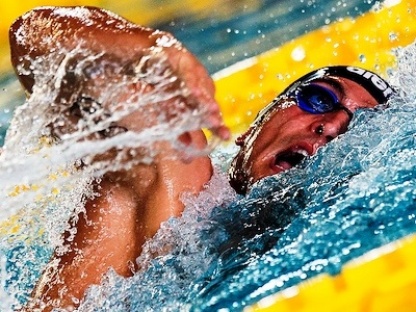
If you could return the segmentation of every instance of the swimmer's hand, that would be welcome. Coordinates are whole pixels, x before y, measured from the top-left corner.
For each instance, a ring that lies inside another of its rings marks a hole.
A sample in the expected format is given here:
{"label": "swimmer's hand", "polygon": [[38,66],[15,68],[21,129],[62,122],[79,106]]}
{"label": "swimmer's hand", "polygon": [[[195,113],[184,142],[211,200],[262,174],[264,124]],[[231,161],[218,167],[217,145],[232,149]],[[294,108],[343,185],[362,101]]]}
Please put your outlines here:
{"label": "swimmer's hand", "polygon": [[139,26],[128,21],[105,10],[92,7],[41,7],[27,13],[16,20],[11,27],[9,31],[12,60],[13,65],[22,84],[28,93],[32,92],[36,74],[33,70],[32,62],[37,57],[47,56],[53,51],[71,51],[78,48],[114,56],[127,62],[136,60],[138,55],[157,49],[165,53],[168,61],[173,71],[185,85],[189,92],[186,104],[190,104],[188,108],[195,109],[202,112],[204,121],[213,134],[224,140],[230,138],[230,132],[223,122],[218,104],[214,97],[214,84],[206,69],[190,52],[169,33]]}
{"label": "swimmer's hand", "polygon": [[206,115],[206,122],[208,123],[213,134],[223,140],[228,140],[230,137],[230,130],[224,125],[219,106],[215,98],[215,87],[212,79],[205,68],[196,58],[196,57],[180,45],[174,45],[176,46],[167,48],[166,51],[169,57],[169,61],[179,77],[179,78],[183,80],[190,93],[188,101],[193,101],[200,105],[204,105],[203,109]]}

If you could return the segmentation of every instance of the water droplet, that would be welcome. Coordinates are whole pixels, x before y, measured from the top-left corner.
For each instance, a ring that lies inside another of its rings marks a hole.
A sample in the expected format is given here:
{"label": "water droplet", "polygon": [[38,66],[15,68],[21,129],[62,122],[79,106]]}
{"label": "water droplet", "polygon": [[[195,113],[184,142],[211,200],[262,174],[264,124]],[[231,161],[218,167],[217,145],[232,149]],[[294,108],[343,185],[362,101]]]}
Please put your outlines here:
{"label": "water droplet", "polygon": [[298,46],[292,51],[291,56],[294,61],[301,61],[306,57],[306,53],[304,48],[302,46]]}
{"label": "water droplet", "polygon": [[394,41],[398,40],[398,36],[397,33],[393,32],[390,32],[389,35],[389,39],[390,41]]}

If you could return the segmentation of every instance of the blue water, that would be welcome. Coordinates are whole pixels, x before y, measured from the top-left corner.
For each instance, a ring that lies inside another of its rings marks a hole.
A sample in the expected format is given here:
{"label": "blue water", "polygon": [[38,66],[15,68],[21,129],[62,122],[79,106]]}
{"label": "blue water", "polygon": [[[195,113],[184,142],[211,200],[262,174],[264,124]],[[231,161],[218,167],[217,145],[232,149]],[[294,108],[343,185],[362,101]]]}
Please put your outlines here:
{"label": "blue water", "polygon": [[[415,232],[416,170],[415,140],[416,136],[416,93],[413,89],[416,58],[415,46],[411,46],[406,51],[393,78],[401,95],[393,99],[388,108],[362,111],[356,114],[348,132],[321,149],[319,153],[296,168],[277,177],[271,177],[257,184],[247,197],[239,197],[229,188],[224,170],[234,150],[222,149],[213,156],[219,165],[211,186],[197,198],[190,198],[183,217],[170,219],[162,228],[154,240],[148,243],[141,261],[147,263],[147,267],[128,280],[110,272],[102,285],[92,287],[79,311],[215,311],[222,308],[236,311],[272,293],[284,289],[323,272],[337,274],[345,263],[375,248]],[[268,42],[274,46],[281,43],[273,38],[275,28],[290,27],[285,34],[292,37],[325,23],[332,6],[323,1],[312,1],[309,18],[314,21],[305,28],[293,26],[285,17],[288,11],[298,13],[297,5],[287,1],[274,2],[263,1],[265,12],[244,12],[233,19],[232,27],[222,22],[205,21],[212,26],[192,32],[187,21],[181,34],[172,30],[182,41],[208,34],[222,34],[227,37],[237,37],[235,45],[214,41],[221,51],[214,54],[205,43],[189,43],[191,50],[198,53],[212,72],[237,60],[259,52],[256,38],[245,41],[234,32],[226,29],[238,29],[240,34],[256,28],[267,34],[261,42],[263,52]],[[0,254],[8,256],[6,263],[0,263],[1,280],[7,292],[6,298],[0,292],[0,308],[9,307],[25,300],[52,252],[50,237],[35,231],[34,235],[2,237]],[[353,15],[370,4],[360,0],[355,6],[342,2],[337,6],[346,15]],[[167,245],[171,251],[154,259],[147,257]],[[293,9],[283,12],[280,19],[275,17],[280,8],[285,6]],[[259,22],[259,16],[268,16],[269,23]],[[181,21],[175,21],[173,26],[179,27]],[[232,56],[228,53],[232,50],[237,53]]]}
{"label": "blue water", "polygon": [[[276,47],[290,40],[315,29],[333,22],[339,18],[354,17],[366,12],[378,2],[373,0],[291,0],[264,0],[260,1],[244,1],[240,3],[234,2],[226,8],[222,7],[213,8],[207,18],[194,17],[174,18],[167,23],[155,25],[171,32],[183,42],[201,60],[211,73],[215,72],[246,58],[263,52]],[[224,14],[224,11],[229,11],[229,14]]]}
{"label": "blue water", "polygon": [[[410,46],[402,58],[401,65],[393,80],[406,87],[397,87],[401,93],[386,107],[360,111],[356,114],[348,132],[323,148],[313,157],[296,168],[278,176],[268,178],[257,184],[247,197],[237,197],[227,190],[226,179],[220,174],[206,193],[190,202],[183,218],[169,220],[149,248],[157,251],[158,242],[165,241],[173,249],[167,254],[151,261],[148,268],[127,281],[110,273],[106,284],[92,289],[80,311],[111,311],[180,311],[238,311],[264,297],[324,272],[334,275],[339,273],[345,263],[371,250],[416,232],[416,102],[416,93],[412,87],[415,81],[412,75],[416,61],[416,46]],[[204,205],[211,208],[199,210]],[[107,300],[101,300],[103,293]]]}
{"label": "blue water", "polygon": [[[223,308],[240,308],[265,296],[293,285],[322,272],[337,274],[346,262],[357,257],[370,250],[412,233],[416,230],[415,214],[416,202],[416,152],[415,148],[416,130],[414,123],[416,116],[416,106],[397,102],[385,111],[366,112],[358,116],[350,133],[325,149],[304,166],[281,177],[269,179],[258,185],[248,197],[231,205],[231,211],[219,210],[214,212],[214,219],[218,222],[209,235],[220,238],[214,244],[227,246],[225,253],[210,266],[210,274],[196,284],[188,298],[199,298],[193,301],[193,311],[208,311]],[[231,251],[229,244],[233,242]]]}

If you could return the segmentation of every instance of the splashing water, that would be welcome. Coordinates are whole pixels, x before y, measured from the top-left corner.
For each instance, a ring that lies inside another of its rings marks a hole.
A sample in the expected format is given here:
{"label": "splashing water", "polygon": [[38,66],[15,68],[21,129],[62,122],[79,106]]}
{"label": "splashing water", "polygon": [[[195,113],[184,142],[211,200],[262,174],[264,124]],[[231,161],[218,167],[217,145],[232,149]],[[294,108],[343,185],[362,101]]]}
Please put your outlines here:
{"label": "splashing water", "polygon": [[270,294],[297,284],[302,281],[323,272],[336,275],[346,262],[359,256],[370,250],[415,232],[416,228],[414,209],[416,200],[415,178],[416,174],[416,152],[415,148],[416,128],[414,122],[416,115],[416,95],[413,87],[415,80],[413,75],[416,62],[416,47],[412,45],[398,52],[398,67],[392,78],[399,95],[391,100],[389,107],[362,111],[356,114],[348,132],[333,143],[322,148],[318,154],[296,169],[279,176],[266,179],[256,185],[249,197],[233,203],[227,210],[218,209],[213,211],[214,226],[211,230],[211,237],[216,237],[212,242],[220,250],[226,250],[211,265],[207,274],[196,280],[186,298],[192,302],[192,311],[209,311],[223,308],[237,310]]}
{"label": "splashing water", "polygon": [[[89,182],[107,172],[129,167],[138,163],[150,164],[155,152],[154,143],[168,141],[178,148],[182,148],[177,138],[183,132],[203,127],[204,108],[189,107],[188,92],[174,75],[162,51],[154,49],[145,52],[134,62],[124,63],[109,56],[78,49],[65,53],[52,54],[47,57],[31,60],[31,70],[36,76],[36,83],[29,98],[17,111],[9,129],[0,160],[1,186],[0,220],[1,232],[1,280],[3,288],[0,297],[5,296],[10,299],[1,301],[1,311],[7,311],[27,300],[28,294],[54,249],[62,245],[61,233],[69,227],[68,220],[83,210],[85,196],[94,196]],[[117,121],[135,114],[137,123],[133,132],[116,125]],[[105,156],[117,151],[116,157]],[[103,76],[108,77],[106,81],[98,80]],[[81,117],[77,123],[75,117]]]}
{"label": "splashing water", "polygon": [[[239,310],[271,293],[284,289],[323,272],[337,274],[344,263],[372,249],[415,232],[416,168],[415,136],[416,102],[415,83],[416,45],[397,51],[398,67],[390,78],[398,92],[388,107],[357,112],[348,132],[326,146],[300,166],[276,177],[270,177],[258,183],[247,197],[237,197],[230,188],[222,168],[218,168],[208,188],[197,197],[185,197],[186,207],[182,218],[172,218],[165,222],[154,238],[147,242],[139,259],[144,267],[128,280],[110,271],[99,285],[91,287],[78,311],[207,311],[225,309]],[[108,161],[92,162],[91,157],[119,145],[130,148],[151,146],[158,140],[172,140],[185,129],[196,128],[202,125],[201,119],[178,116],[148,127],[136,133],[124,132],[100,141],[88,138],[96,131],[107,128],[113,119],[80,125],[78,130],[52,145],[39,145],[39,141],[51,120],[47,109],[57,96],[49,83],[35,91],[15,119],[1,161],[2,174],[15,179],[2,185],[5,191],[1,218],[18,215],[18,229],[11,228],[17,223],[12,223],[1,243],[0,276],[3,289],[0,294],[2,312],[25,301],[32,286],[54,248],[60,244],[59,235],[63,231],[70,216],[82,210],[82,193],[88,191],[88,180],[114,168]],[[150,94],[143,92],[146,100],[133,99],[133,109],[160,102],[160,97],[178,96],[168,93],[161,82],[161,87]],[[163,62],[154,62],[148,73],[152,78],[161,77],[160,82],[168,81]],[[76,171],[72,165],[82,158],[91,165]],[[229,159],[232,152],[223,150],[213,158]],[[122,110],[115,109],[110,118],[123,118]],[[115,166],[125,166],[125,158],[121,157]],[[118,95],[103,92],[102,99]],[[28,128],[27,118],[34,119],[33,125]],[[15,188],[23,182],[28,188]],[[47,180],[53,172],[55,181]],[[139,160],[151,161],[151,156]],[[110,92],[117,92],[119,85]]]}

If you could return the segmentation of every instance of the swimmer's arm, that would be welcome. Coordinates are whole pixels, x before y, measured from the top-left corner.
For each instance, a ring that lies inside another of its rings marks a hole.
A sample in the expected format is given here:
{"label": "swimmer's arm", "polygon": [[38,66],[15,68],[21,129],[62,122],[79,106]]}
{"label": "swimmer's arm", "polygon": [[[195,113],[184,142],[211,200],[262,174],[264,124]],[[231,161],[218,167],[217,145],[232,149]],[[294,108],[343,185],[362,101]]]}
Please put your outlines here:
{"label": "swimmer's arm", "polygon": [[[22,57],[28,57],[32,59],[39,56],[44,56],[54,52],[63,50],[70,51],[77,47],[90,49],[99,52],[110,53],[128,59],[143,50],[157,45],[157,41],[163,37],[174,39],[170,34],[158,31],[136,25],[109,12],[98,8],[90,7],[41,7],[30,11],[20,17],[11,25],[9,33],[12,61],[15,68],[22,63]],[[30,91],[33,85],[33,79],[22,77],[25,88]]]}
{"label": "swimmer's arm", "polygon": [[26,75],[30,71],[32,59],[39,56],[46,56],[50,53],[67,49],[71,50],[77,47],[86,48],[93,51],[111,54],[127,60],[136,58],[148,49],[160,48],[164,51],[173,70],[177,75],[184,82],[195,102],[204,106],[206,110],[206,120],[211,130],[222,139],[228,139],[230,135],[228,128],[224,126],[217,102],[214,97],[214,83],[203,65],[169,33],[140,26],[130,22],[105,10],[92,7],[71,7],[59,8],[45,7],[30,11],[16,20],[11,27],[9,33],[12,63],[21,82],[27,92],[31,93],[35,79],[33,73]]}
{"label": "swimmer's arm", "polygon": [[[72,241],[67,242],[70,252],[61,254],[56,254],[51,263],[57,262],[61,265],[55,276],[65,281],[67,296],[63,299],[60,285],[54,283],[53,278],[46,271],[34,294],[34,298],[48,301],[48,297],[59,300],[66,304],[72,295],[80,300],[88,285],[98,284],[103,274],[111,267],[124,277],[132,274],[128,263],[133,263],[140,253],[144,239],[153,235],[163,221],[173,215],[179,215],[184,207],[179,198],[185,192],[198,193],[211,176],[211,167],[208,157],[200,157],[189,163],[179,162],[180,157],[171,157],[176,150],[163,146],[157,156],[161,160],[152,164],[157,170],[156,177],[152,179],[155,183],[151,187],[143,188],[143,173],[128,171],[132,179],[125,179],[130,187],[137,186],[134,192],[136,198],[133,203],[137,209],[128,211],[129,199],[124,197],[115,201],[118,207],[123,207],[122,220],[114,227],[108,227],[101,217],[111,217],[117,213],[105,200],[109,197],[103,184],[99,185],[103,192],[94,205],[89,202],[86,206],[87,220],[97,218],[98,228],[88,229],[88,224],[82,220],[76,224],[78,236]],[[89,46],[90,50],[98,47],[105,53],[122,54],[127,58],[137,56],[137,52],[150,47],[162,47],[167,54],[172,67],[176,73],[185,83],[197,102],[206,105],[209,121],[215,133],[226,139],[228,132],[222,123],[217,104],[214,99],[214,84],[205,69],[192,54],[178,44],[167,46],[162,42],[157,44],[157,38],[162,38],[165,33],[134,25],[105,11],[94,8],[86,8],[91,14],[90,25],[80,18],[69,14],[72,9],[75,16],[76,8],[68,8],[68,16],[64,16],[57,11],[50,8],[43,8],[28,13],[14,23],[10,33],[13,65],[19,74],[19,66],[31,65],[25,63],[24,57],[47,56],[51,51],[63,46],[67,48],[76,47],[80,41]],[[184,141],[188,144],[199,142],[197,148],[204,148],[206,144],[202,130],[186,134]],[[78,262],[75,254],[71,250],[82,253],[84,261],[92,261],[90,267],[96,273],[84,280],[83,266]],[[23,76],[19,77],[29,94],[34,83],[33,76]],[[118,186],[111,182],[108,191],[113,191]],[[121,255],[112,252],[114,246],[121,250]],[[122,229],[131,229],[120,235],[116,234]],[[133,252],[123,252],[129,248],[130,240]],[[145,193],[138,195],[143,189],[147,189]],[[95,264],[103,259],[101,266]],[[158,207],[165,208],[156,213]],[[119,177],[126,174],[120,171]],[[145,229],[144,233],[136,232]],[[109,258],[108,255],[117,255]]]}

